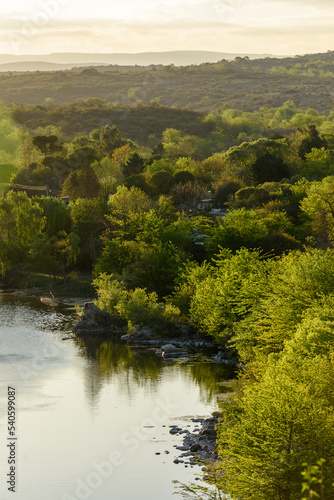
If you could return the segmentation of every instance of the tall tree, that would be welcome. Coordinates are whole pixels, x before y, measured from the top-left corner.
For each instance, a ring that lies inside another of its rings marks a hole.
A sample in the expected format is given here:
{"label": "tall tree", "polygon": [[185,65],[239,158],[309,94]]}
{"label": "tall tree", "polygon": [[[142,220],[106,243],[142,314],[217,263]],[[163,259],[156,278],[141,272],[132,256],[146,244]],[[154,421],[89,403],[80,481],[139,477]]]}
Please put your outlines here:
{"label": "tall tree", "polygon": [[320,136],[317,129],[315,125],[309,125],[307,129],[302,129],[305,135],[305,136],[302,140],[298,150],[298,153],[301,159],[305,159],[306,154],[311,153],[313,148],[320,149],[324,147],[326,150],[327,146],[327,142],[325,138]]}
{"label": "tall tree", "polygon": [[100,143],[103,154],[107,155],[111,158],[113,153],[115,149],[122,147],[122,136],[120,132],[116,126],[111,127],[108,125],[106,125],[101,128],[100,137]]}
{"label": "tall tree", "polygon": [[45,157],[58,151],[61,151],[62,147],[60,144],[57,144],[59,138],[55,135],[51,135],[49,136],[35,136],[33,139],[33,144],[43,153]]}

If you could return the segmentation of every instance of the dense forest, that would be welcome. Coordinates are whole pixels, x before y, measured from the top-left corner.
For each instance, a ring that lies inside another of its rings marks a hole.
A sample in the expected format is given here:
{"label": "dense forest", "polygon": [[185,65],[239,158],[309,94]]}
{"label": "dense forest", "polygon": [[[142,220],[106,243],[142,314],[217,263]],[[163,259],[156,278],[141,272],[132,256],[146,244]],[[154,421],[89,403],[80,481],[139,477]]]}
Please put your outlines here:
{"label": "dense forest", "polygon": [[[175,331],[175,325],[183,324],[212,338],[240,368],[233,392],[223,403],[223,419],[219,427],[219,449],[221,458],[211,476],[214,484],[234,499],[279,500],[330,499],[334,497],[334,346],[334,114],[329,96],[333,74],[333,52],[323,55],[299,57],[286,60],[239,60],[186,68],[162,68],[158,71],[176,85],[166,91],[166,102],[152,104],[149,91],[142,103],[117,104],[117,94],[106,103],[101,98],[99,80],[117,81],[122,93],[131,80],[134,94],[141,69],[121,73],[117,68],[68,73],[70,86],[81,80],[83,101],[65,105],[73,99],[64,88],[52,94],[52,84],[61,74],[36,74],[6,75],[0,84],[7,86],[0,122],[0,178],[2,194],[0,200],[0,275],[5,283],[32,282],[37,274],[50,277],[55,295],[57,280],[79,281],[80,273],[92,273],[99,306],[106,308],[117,323],[133,333],[138,325],[146,325],[164,334]],[[220,88],[236,91],[237,76],[248,91],[236,108],[234,98],[222,97]],[[202,107],[199,94],[193,95],[189,86],[180,91],[182,77],[199,92],[207,87],[209,103]],[[287,85],[295,90],[293,100],[282,91],[268,100],[270,85]],[[193,109],[166,108],[170,101]],[[217,95],[210,91],[219,79]],[[267,93],[261,94],[262,85],[268,85]],[[30,93],[35,96],[35,104],[27,98]],[[313,92],[305,99],[305,87]]]}

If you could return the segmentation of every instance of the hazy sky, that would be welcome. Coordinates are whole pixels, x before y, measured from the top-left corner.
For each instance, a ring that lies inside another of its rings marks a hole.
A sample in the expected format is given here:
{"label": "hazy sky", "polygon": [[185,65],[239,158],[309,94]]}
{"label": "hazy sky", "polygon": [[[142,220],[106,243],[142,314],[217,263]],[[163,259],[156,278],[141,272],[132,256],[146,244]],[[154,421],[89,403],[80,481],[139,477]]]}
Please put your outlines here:
{"label": "hazy sky", "polygon": [[334,49],[334,0],[328,0],[159,0],[11,0],[7,2],[0,1],[0,53],[17,54],[42,54],[54,52],[131,52],[181,50],[210,50],[222,52],[253,53],[270,53],[278,55],[323,52]]}

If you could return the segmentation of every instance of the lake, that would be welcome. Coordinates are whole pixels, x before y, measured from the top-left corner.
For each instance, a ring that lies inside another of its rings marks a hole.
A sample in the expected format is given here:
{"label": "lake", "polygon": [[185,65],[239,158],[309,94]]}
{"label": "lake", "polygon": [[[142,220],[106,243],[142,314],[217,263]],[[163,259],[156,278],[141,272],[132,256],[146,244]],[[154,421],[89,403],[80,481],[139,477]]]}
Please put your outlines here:
{"label": "lake", "polygon": [[[33,500],[153,500],[182,499],[177,495],[173,496],[174,488],[173,480],[189,483],[200,477],[201,467],[172,463],[182,453],[174,448],[182,444],[182,437],[170,435],[170,426],[175,425],[193,431],[196,424],[191,418],[209,415],[217,409],[217,399],[224,388],[218,383],[231,377],[231,370],[223,365],[189,358],[168,362],[156,356],[153,349],[140,347],[134,348],[106,337],[89,336],[79,339],[72,336],[71,329],[75,312],[64,308],[49,308],[36,299],[0,293],[0,499]],[[8,386],[13,387],[10,410],[15,406],[15,429],[10,437],[7,421]],[[7,489],[11,486],[10,479],[15,483],[15,494]],[[8,461],[16,459],[12,470]]]}

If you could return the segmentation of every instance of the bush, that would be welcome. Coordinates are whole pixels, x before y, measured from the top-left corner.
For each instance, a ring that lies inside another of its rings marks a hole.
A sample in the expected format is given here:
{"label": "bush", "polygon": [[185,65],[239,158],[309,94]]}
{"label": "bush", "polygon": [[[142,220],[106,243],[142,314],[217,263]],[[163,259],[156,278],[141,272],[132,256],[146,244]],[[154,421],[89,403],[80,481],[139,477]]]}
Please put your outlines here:
{"label": "bush", "polygon": [[244,184],[240,180],[228,179],[222,179],[217,184],[215,188],[214,199],[216,203],[224,203],[228,202],[232,195],[233,195],[244,187]]}
{"label": "bush", "polygon": [[265,189],[261,187],[253,188],[255,187],[246,187],[241,189],[235,193],[235,201],[233,204],[237,207],[246,207],[250,208],[255,206],[262,205],[270,200],[270,196],[269,192]]}
{"label": "bush", "polygon": [[93,282],[98,292],[98,299],[95,304],[101,309],[105,309],[117,320],[122,320],[123,324],[147,326],[160,333],[169,333],[180,320],[180,310],[175,306],[169,303],[164,304],[158,301],[158,296],[155,292],[147,293],[146,289],[138,288],[134,290],[126,290],[125,285],[112,277],[114,276],[103,273]]}

